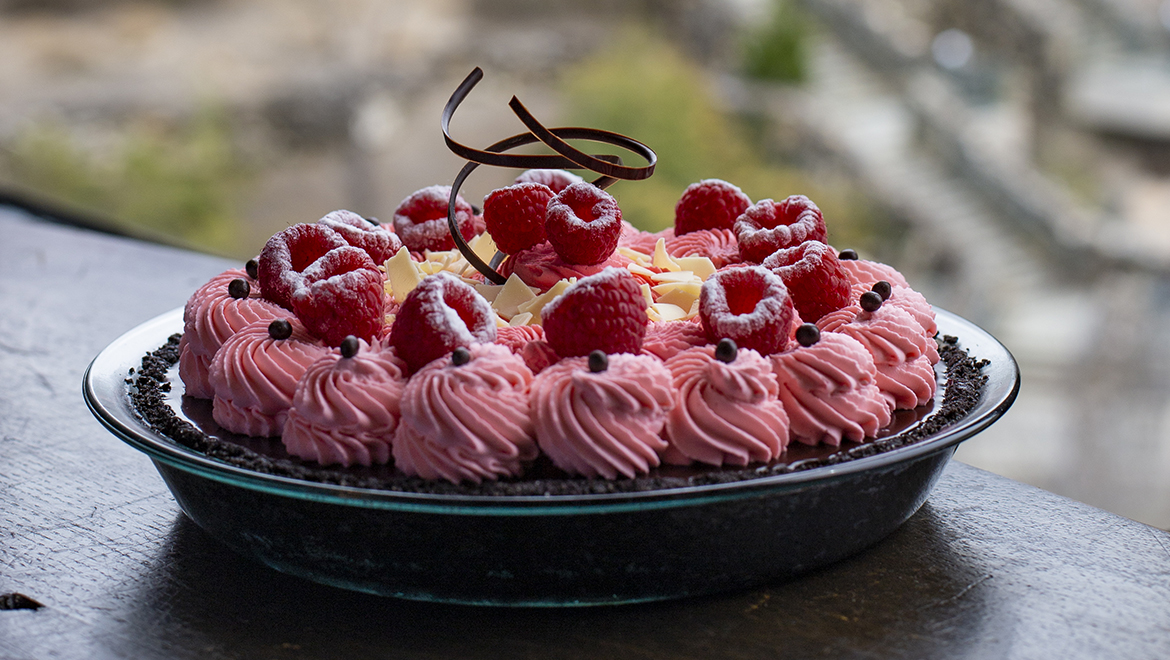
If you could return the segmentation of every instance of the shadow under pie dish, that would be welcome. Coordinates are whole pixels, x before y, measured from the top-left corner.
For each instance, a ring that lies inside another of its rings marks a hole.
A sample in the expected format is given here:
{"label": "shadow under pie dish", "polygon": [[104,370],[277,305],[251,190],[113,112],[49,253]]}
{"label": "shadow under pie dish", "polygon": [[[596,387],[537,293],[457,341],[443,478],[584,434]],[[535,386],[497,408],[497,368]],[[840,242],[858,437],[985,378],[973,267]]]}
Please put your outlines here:
{"label": "shadow under pie dish", "polygon": [[[480,487],[387,477],[371,469],[318,468],[280,455],[280,440],[243,439],[224,434],[187,398],[163,347],[184,326],[179,309],[132,329],[100,353],[85,373],[84,394],[91,411],[115,435],[150,456],[184,512],[209,533],[237,551],[281,571],[347,589],[420,600],[491,605],[593,605],[659,600],[744,588],[796,575],[855,554],[886,537],[920,507],[957,446],[998,419],[1013,402],[1019,387],[1019,372],[1009,352],[984,330],[959,317],[936,308],[939,336],[944,338],[939,389],[933,402],[898,421],[907,427],[863,445],[846,444],[823,455],[785,456],[772,464],[744,469],[665,469],[647,477],[611,481],[567,478],[550,471],[525,480],[527,494],[503,494],[498,484]],[[131,398],[152,382],[175,420],[194,422],[189,433],[172,438],[144,419]],[[314,482],[314,471],[335,475]]]}

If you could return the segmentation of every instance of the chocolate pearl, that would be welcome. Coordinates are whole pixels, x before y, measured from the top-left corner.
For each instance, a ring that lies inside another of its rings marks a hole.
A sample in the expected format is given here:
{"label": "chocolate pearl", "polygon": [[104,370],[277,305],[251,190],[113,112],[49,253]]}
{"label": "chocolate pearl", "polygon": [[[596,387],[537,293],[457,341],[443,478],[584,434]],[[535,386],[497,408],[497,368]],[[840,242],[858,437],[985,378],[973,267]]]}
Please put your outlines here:
{"label": "chocolate pearl", "polygon": [[380,228],[380,223],[378,219],[374,217],[364,217],[364,221],[365,220],[372,225]]}
{"label": "chocolate pearl", "polygon": [[290,322],[285,319],[272,320],[268,328],[269,337],[275,340],[281,340],[288,339],[292,334],[292,327]]}
{"label": "chocolate pearl", "polygon": [[258,279],[258,261],[255,259],[249,259],[245,265],[245,269],[249,277],[253,279]]}
{"label": "chocolate pearl", "polygon": [[457,347],[452,353],[451,361],[454,366],[461,366],[467,364],[471,359],[471,355],[467,348],[463,347]]}
{"label": "chocolate pearl", "polygon": [[588,362],[589,370],[593,373],[598,373],[606,371],[608,368],[608,359],[606,354],[600,350],[593,350],[588,357]]}
{"label": "chocolate pearl", "polygon": [[892,286],[888,281],[882,280],[877,282],[872,286],[872,290],[882,298],[883,302],[889,299],[892,294]]}
{"label": "chocolate pearl", "polygon": [[878,293],[874,291],[869,291],[861,294],[859,301],[861,308],[867,312],[874,312],[878,310],[884,301]]}
{"label": "chocolate pearl", "polygon": [[736,343],[731,338],[723,338],[718,343],[715,350],[714,357],[719,361],[730,364],[736,359],[738,351]]}
{"label": "chocolate pearl", "polygon": [[839,260],[858,260],[859,258],[858,254],[855,250],[851,249],[844,249],[839,254]]}
{"label": "chocolate pearl", "polygon": [[342,358],[352,358],[359,352],[360,344],[358,338],[352,335],[348,335],[340,344],[340,350]]}
{"label": "chocolate pearl", "polygon": [[820,338],[820,332],[816,325],[809,323],[805,323],[798,327],[795,333],[795,337],[798,343],[803,347],[809,347],[817,343]]}
{"label": "chocolate pearl", "polygon": [[228,292],[231,298],[236,299],[242,299],[247,298],[250,294],[250,285],[247,280],[241,278],[237,278],[230,281],[228,287]]}

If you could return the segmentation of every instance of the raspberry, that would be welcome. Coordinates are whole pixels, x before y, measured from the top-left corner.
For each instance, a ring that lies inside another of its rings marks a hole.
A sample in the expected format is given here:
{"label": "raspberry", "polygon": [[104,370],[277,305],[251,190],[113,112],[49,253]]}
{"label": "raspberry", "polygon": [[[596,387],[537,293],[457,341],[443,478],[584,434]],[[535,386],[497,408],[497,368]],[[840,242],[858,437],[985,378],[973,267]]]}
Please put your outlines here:
{"label": "raspberry", "polygon": [[568,264],[591,265],[603,262],[615,251],[622,229],[621,211],[613,197],[590,183],[573,183],[549,201],[545,228],[547,237],[559,257]]}
{"label": "raspberry", "polygon": [[495,315],[487,302],[471,287],[452,274],[441,272],[426,278],[410,292],[401,304],[390,332],[390,342],[413,373],[433,360],[440,358],[461,346],[466,347],[472,344],[493,342],[496,337]]}
{"label": "raspberry", "polygon": [[554,194],[558,194],[570,185],[585,181],[582,177],[563,170],[549,169],[532,169],[522,173],[515,179],[514,183],[540,183],[550,188]]}
{"label": "raspberry", "polygon": [[339,346],[348,334],[371,342],[380,333],[384,318],[385,293],[383,276],[369,255],[358,247],[345,246],[330,251],[304,270],[302,285],[292,294],[292,308],[306,329],[330,346]]}
{"label": "raspberry", "polygon": [[257,272],[263,297],[287,309],[291,309],[292,294],[303,284],[303,271],[332,249],[348,245],[345,239],[326,225],[301,223],[290,227],[274,235],[269,239],[258,258]]}
{"label": "raspberry", "polygon": [[681,236],[690,232],[702,229],[731,229],[740,215],[751,206],[751,199],[736,186],[720,179],[708,179],[692,184],[687,187],[675,207],[675,236]]}
{"label": "raspberry", "polygon": [[734,227],[739,243],[740,254],[744,261],[758,264],[778,249],[793,247],[807,240],[826,241],[825,224],[820,210],[806,196],[794,195],[779,203],[765,199],[748,208],[735,222]]}
{"label": "raspberry", "polygon": [[350,245],[365,250],[375,264],[383,264],[402,247],[402,243],[396,234],[366,220],[353,212],[341,210],[329,213],[317,222],[329,227],[338,233]]}
{"label": "raspberry", "polygon": [[541,183],[528,182],[514,185],[492,191],[484,200],[483,216],[487,230],[495,242],[498,249],[506,254],[513,254],[545,241],[545,222],[549,200],[553,198],[554,192],[547,186]]}
{"label": "raspberry", "polygon": [[[416,191],[401,202],[394,215],[393,224],[396,233],[406,247],[413,252],[421,252],[425,250],[441,251],[455,249],[455,243],[450,234],[447,218],[448,201],[451,191],[450,186],[435,185]],[[460,195],[456,197],[456,220],[461,234],[465,240],[469,240],[477,234],[477,218],[473,209]]]}
{"label": "raspberry", "polygon": [[775,274],[760,266],[742,266],[719,271],[707,279],[701,290],[699,313],[710,343],[715,343],[724,338],[732,339],[740,349],[753,349],[764,356],[783,351],[789,342],[790,327],[795,315],[794,307],[782,280]]}
{"label": "raspberry", "polygon": [[790,294],[796,309],[804,321],[814,323],[824,315],[850,304],[851,288],[849,277],[841,265],[835,250],[823,242],[810,240],[795,247],[778,250],[764,260],[762,266],[770,270],[782,279]]}
{"label": "raspberry", "polygon": [[596,349],[608,353],[640,353],[648,322],[645,299],[637,280],[625,270],[609,267],[598,273],[580,280],[542,309],[542,319],[546,340],[560,357],[585,356]]}

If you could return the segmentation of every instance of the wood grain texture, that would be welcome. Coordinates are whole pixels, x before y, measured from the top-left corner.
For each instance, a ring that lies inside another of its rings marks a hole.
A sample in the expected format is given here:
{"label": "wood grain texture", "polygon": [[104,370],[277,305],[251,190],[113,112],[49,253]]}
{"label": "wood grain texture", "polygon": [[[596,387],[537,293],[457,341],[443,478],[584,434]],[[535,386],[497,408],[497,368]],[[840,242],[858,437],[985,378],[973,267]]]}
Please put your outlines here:
{"label": "wood grain texture", "polygon": [[1170,658],[1170,535],[1139,523],[953,462],[921,511],[885,542],[851,559],[794,581],[755,591],[652,605],[576,610],[497,610],[420,604],[341,591],[291,577],[238,557],[202,532],[181,513],[148,459],[111,436],[90,416],[80,396],[80,379],[89,360],[116,336],[142,321],[182,304],[197,285],[232,264],[210,257],[54,225],[0,209],[0,593],[21,592],[44,604],[42,609],[0,611],[0,660],[94,658],[564,658],[951,657]]}

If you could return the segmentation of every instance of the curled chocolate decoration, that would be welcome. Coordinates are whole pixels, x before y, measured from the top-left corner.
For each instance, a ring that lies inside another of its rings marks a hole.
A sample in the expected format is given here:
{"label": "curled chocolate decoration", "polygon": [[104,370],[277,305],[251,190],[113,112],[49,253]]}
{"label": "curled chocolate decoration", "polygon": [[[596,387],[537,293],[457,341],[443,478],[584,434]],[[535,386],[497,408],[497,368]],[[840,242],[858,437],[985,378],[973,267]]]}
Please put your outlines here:
{"label": "curled chocolate decoration", "polygon": [[[603,189],[618,180],[642,180],[652,175],[657,161],[656,153],[644,144],[626,136],[598,129],[571,127],[546,128],[514,96],[508,105],[530,131],[509,137],[480,150],[459,143],[451,137],[449,124],[457,108],[483,76],[482,70],[477,66],[455,90],[443,110],[441,125],[447,146],[455,154],[469,161],[461,170],[452,184],[448,207],[448,222],[452,238],[463,257],[492,283],[502,284],[507,281],[497,270],[499,253],[488,265],[472,251],[459,231],[455,211],[455,202],[463,182],[480,164],[519,169],[587,169],[602,175],[592,184]],[[618,156],[586,154],[567,143],[567,139],[587,140],[613,145],[633,152],[646,160],[648,165],[641,167],[625,166]],[[555,155],[508,154],[504,152],[539,141],[558,153]]]}

